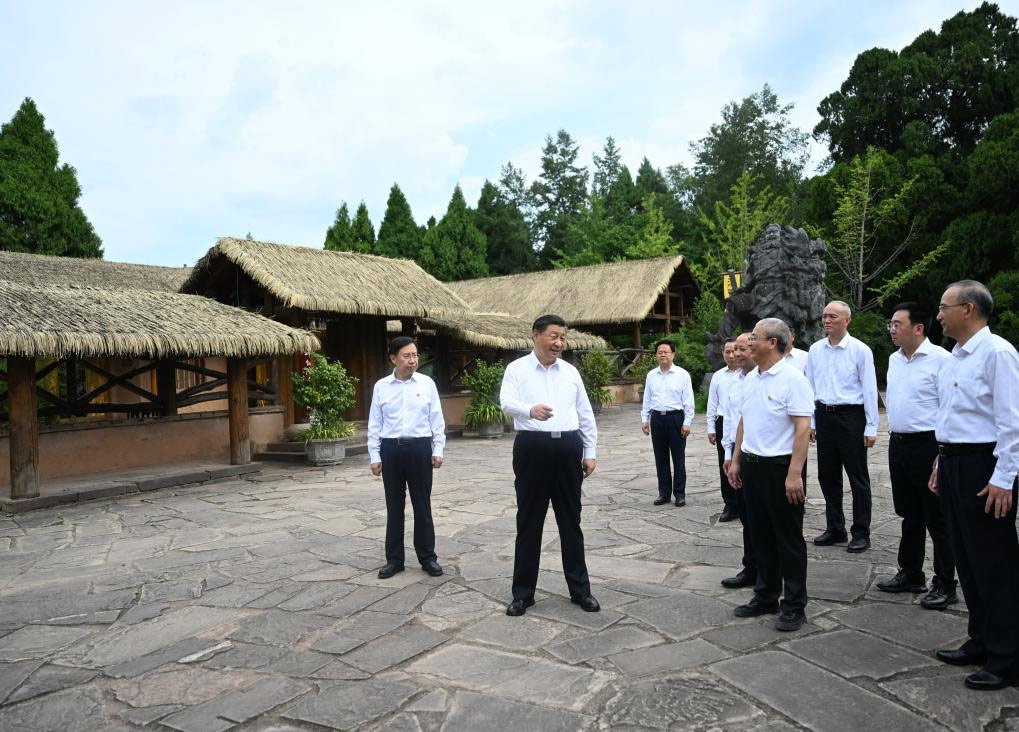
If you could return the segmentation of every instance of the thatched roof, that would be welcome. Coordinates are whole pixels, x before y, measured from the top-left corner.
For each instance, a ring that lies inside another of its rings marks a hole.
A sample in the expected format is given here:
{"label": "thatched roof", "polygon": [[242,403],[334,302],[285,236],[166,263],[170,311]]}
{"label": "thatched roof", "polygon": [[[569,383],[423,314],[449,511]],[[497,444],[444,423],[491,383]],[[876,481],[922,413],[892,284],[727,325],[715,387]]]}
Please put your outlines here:
{"label": "thatched roof", "polygon": [[[445,320],[430,318],[421,320],[422,327],[431,328],[474,346],[504,350],[530,350],[533,346],[531,335],[531,326],[533,321],[502,313],[474,313],[454,320]],[[607,348],[606,342],[600,337],[570,328],[567,335],[567,348],[582,350]]]}
{"label": "thatched roof", "polygon": [[434,317],[459,318],[470,310],[464,301],[412,261],[350,252],[339,252],[224,237],[197,263],[193,273],[182,287],[182,292],[203,293],[217,263],[224,259],[233,263],[285,306],[320,312],[376,315],[386,317]]}
{"label": "thatched roof", "polygon": [[116,290],[81,287],[40,286],[8,281],[0,283],[0,355],[63,357],[67,355],[125,357],[185,357],[228,356],[249,357],[317,350],[321,345],[311,333],[294,329],[263,317],[198,296],[131,289]]}
{"label": "thatched roof", "polygon": [[151,291],[177,292],[193,270],[187,267],[180,268],[112,262],[96,259],[85,259],[0,251],[0,280],[11,281],[28,285],[45,286],[95,287],[110,290],[133,289]]}
{"label": "thatched roof", "polygon": [[644,320],[677,271],[682,271],[696,289],[683,256],[667,257],[626,261],[448,283],[448,287],[479,312],[507,312],[530,321],[543,314],[554,313],[561,316],[571,325],[637,322]]}

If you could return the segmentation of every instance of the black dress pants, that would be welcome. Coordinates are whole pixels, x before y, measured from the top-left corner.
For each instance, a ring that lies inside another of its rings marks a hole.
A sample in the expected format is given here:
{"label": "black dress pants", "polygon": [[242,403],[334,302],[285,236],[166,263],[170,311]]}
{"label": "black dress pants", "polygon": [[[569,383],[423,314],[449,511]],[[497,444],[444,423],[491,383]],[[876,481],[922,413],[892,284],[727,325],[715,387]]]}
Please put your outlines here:
{"label": "black dress pants", "polygon": [[[659,494],[660,498],[669,498],[671,494],[677,499],[685,499],[686,478],[685,457],[686,438],[681,434],[684,423],[684,412],[681,410],[665,415],[655,411],[650,413],[650,433],[655,460]],[[670,472],[670,454],[672,470]]]}
{"label": "black dress pants", "polygon": [[954,557],[939,497],[928,489],[928,483],[938,448],[933,431],[923,433],[899,435],[892,433],[889,439],[889,471],[895,512],[901,519],[901,535],[898,553],[898,565],[911,582],[924,583],[926,578],[923,569],[925,554],[926,534],[929,530],[932,541],[934,574],[946,589],[952,589],[956,586]]}
{"label": "black dress pants", "polygon": [[[1004,677],[1015,670],[1019,654],[1019,543],[1016,532],[1016,503],[1014,499],[1010,512],[1000,520],[985,512],[986,497],[976,495],[987,485],[996,464],[992,444],[983,450],[961,455],[942,455],[939,460],[938,484],[954,552],[959,578],[969,611],[968,627],[969,639],[963,647],[971,653],[987,653],[986,670]],[[1013,483],[1013,496],[1018,487]]]}
{"label": "black dress pants", "polygon": [[742,525],[743,547],[742,565],[747,573],[752,576],[757,577],[757,565],[753,549],[753,537],[750,517],[748,512],[746,491],[745,487],[738,490],[733,489],[736,497],[736,509]]}
{"label": "black dress pants", "polygon": [[527,600],[533,598],[538,578],[543,527],[550,502],[558,525],[564,574],[571,597],[586,597],[592,593],[584,554],[584,540],[580,525],[583,446],[579,431],[563,432],[559,438],[553,437],[556,433],[523,431],[516,434],[513,447],[513,465],[517,503],[515,552],[512,593],[514,599]]}
{"label": "black dress pants", "polygon": [[385,546],[387,563],[403,566],[405,560],[404,535],[405,494],[409,491],[414,517],[414,545],[419,563],[436,559],[434,526],[431,513],[430,498],[432,487],[432,441],[430,437],[408,439],[382,439],[380,453],[383,466],[382,474],[386,500],[387,518]]}
{"label": "black dress pants", "polygon": [[826,503],[826,526],[829,531],[846,534],[845,517],[843,509],[843,468],[849,479],[853,499],[851,535],[855,538],[869,539],[871,519],[871,487],[867,462],[867,449],[864,444],[865,414],[863,405],[842,406],[836,411],[829,411],[819,404],[815,413],[818,477]]}
{"label": "black dress pants", "polygon": [[753,541],[754,552],[757,562],[757,582],[755,588],[755,597],[762,602],[770,604],[781,599],[782,611],[802,611],[807,603],[806,581],[807,569],[807,552],[802,530],[805,504],[789,504],[785,492],[785,482],[789,466],[789,458],[768,458],[755,463],[752,455],[744,454],[740,467]]}
{"label": "black dress pants", "polygon": [[722,440],[724,420],[723,416],[717,416],[714,425],[715,443],[717,454],[720,479],[720,487],[723,500],[724,506],[731,511],[738,511],[737,502],[737,493],[730,485],[723,467],[725,456],[724,448],[722,444]]}

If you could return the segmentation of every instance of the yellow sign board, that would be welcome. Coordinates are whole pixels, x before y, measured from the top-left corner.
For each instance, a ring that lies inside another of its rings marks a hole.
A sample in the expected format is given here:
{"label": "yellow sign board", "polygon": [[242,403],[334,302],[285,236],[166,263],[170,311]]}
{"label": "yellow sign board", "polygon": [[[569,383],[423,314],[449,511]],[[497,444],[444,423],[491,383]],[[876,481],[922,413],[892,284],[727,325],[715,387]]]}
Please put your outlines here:
{"label": "yellow sign board", "polygon": [[737,271],[729,270],[722,273],[723,281],[723,294],[725,300],[729,299],[733,291],[741,286],[742,278],[742,273]]}

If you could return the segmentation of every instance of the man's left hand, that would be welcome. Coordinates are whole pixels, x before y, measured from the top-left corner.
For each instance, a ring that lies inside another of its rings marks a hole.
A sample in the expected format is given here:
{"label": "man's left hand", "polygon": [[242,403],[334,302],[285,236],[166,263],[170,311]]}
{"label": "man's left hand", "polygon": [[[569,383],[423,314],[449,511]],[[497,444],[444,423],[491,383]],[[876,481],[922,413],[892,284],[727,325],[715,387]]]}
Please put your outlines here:
{"label": "man's left hand", "polygon": [[684,425],[681,429],[681,434],[683,438],[687,438],[691,431],[689,426]]}
{"label": "man's left hand", "polygon": [[444,461],[444,458],[440,456],[433,456],[431,459],[432,468],[437,469],[442,467]]}
{"label": "man's left hand", "polygon": [[589,459],[584,459],[582,462],[582,467],[585,478],[590,477],[596,469],[596,461],[593,457]]}
{"label": "man's left hand", "polygon": [[801,474],[799,470],[793,475],[788,475],[785,481],[785,491],[788,503],[795,505],[802,504],[805,500],[805,493]]}
{"label": "man's left hand", "polygon": [[864,444],[866,448],[872,448],[876,443],[876,437],[872,437],[864,436]]}
{"label": "man's left hand", "polygon": [[988,484],[977,495],[981,497],[986,495],[985,513],[992,513],[992,506],[994,518],[1003,518],[1008,514],[1011,508],[1013,499],[1011,490],[1005,490],[995,486]]}

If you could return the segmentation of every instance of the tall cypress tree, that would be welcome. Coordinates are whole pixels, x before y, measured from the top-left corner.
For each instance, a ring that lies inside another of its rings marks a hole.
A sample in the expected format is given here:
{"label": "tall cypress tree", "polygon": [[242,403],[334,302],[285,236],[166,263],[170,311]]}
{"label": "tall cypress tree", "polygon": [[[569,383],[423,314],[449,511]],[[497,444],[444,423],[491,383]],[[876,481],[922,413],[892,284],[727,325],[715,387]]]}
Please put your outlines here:
{"label": "tall cypress tree", "polygon": [[74,168],[67,164],[59,165],[58,149],[54,134],[45,128],[44,118],[31,98],[26,98],[9,123],[0,126],[0,249],[13,251],[87,258],[102,258],[101,240],[78,204],[81,191]]}
{"label": "tall cypress tree", "polygon": [[333,225],[327,230],[324,245],[324,249],[332,251],[348,251],[353,250],[351,232],[351,225],[348,208],[346,202],[342,202],[340,207],[337,212]]}
{"label": "tall cypress tree", "polygon": [[517,206],[503,195],[499,188],[486,180],[481,191],[475,216],[475,222],[479,230],[485,235],[487,243],[486,259],[490,275],[501,275],[532,271],[535,267],[535,254],[531,243],[530,232],[523,214]]}
{"label": "tall cypress tree", "polygon": [[434,258],[430,263],[430,273],[439,279],[445,281],[482,277],[488,274],[486,259],[487,242],[485,236],[475,225],[473,213],[469,210],[459,185],[455,188],[445,214],[434,229],[434,240],[430,236],[432,230],[429,230],[430,245],[434,241]]}
{"label": "tall cypress tree", "polygon": [[606,140],[602,155],[593,155],[594,171],[592,178],[592,194],[604,198],[618,177],[622,168],[621,153],[613,137],[609,136]]}
{"label": "tall cypress tree", "polygon": [[571,225],[575,223],[584,207],[587,196],[587,182],[588,174],[586,168],[577,165],[579,146],[566,130],[560,129],[555,138],[547,137],[541,160],[542,172],[531,188],[537,210],[536,222],[538,234],[544,246],[538,256],[542,266],[549,267],[557,252],[568,255],[575,247],[570,235]]}
{"label": "tall cypress tree", "polygon": [[359,205],[351,226],[351,239],[354,251],[365,253],[370,253],[374,250],[376,241],[375,230],[370,218],[367,208],[363,200]]}
{"label": "tall cypress tree", "polygon": [[374,250],[374,254],[395,258],[404,258],[417,259],[421,248],[422,231],[414,221],[409,203],[397,184],[393,184],[390,192],[383,220],[380,225]]}

